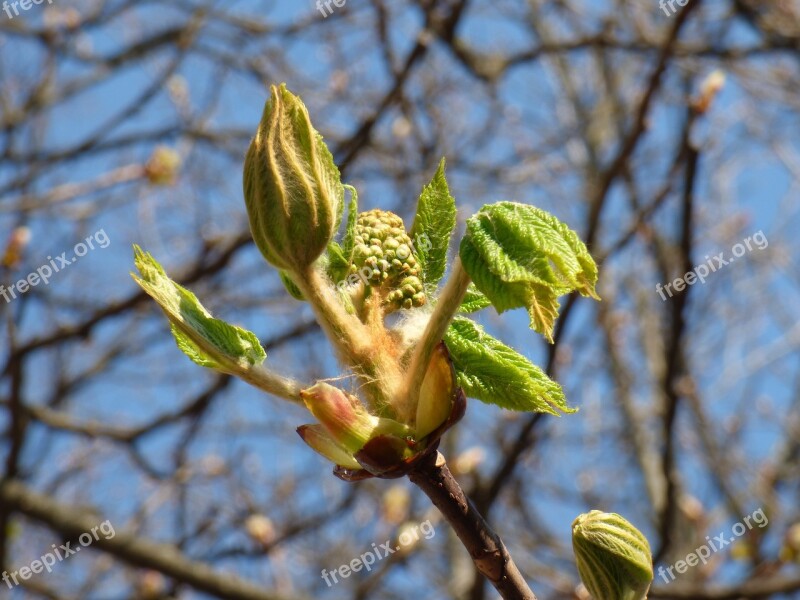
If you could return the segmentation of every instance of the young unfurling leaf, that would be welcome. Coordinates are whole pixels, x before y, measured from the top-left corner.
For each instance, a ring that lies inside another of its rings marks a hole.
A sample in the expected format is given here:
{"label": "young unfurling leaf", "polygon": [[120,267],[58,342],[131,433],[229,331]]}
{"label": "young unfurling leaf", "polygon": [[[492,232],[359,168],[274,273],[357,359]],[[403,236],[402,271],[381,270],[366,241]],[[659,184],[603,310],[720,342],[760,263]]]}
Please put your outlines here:
{"label": "young unfurling leaf", "polygon": [[170,321],[177,345],[191,360],[203,366],[231,372],[263,363],[266,355],[256,335],[246,330],[212,317],[193,293],[172,281],[158,262],[148,253],[135,246],[135,263],[140,275],[133,275],[134,280],[158,303]]}
{"label": "young unfurling leaf", "polygon": [[541,412],[558,415],[557,410],[570,413],[576,410],[569,408],[560,385],[549,378],[544,372],[525,357],[488,334],[477,324],[465,317],[456,317],[446,334],[445,341],[456,371],[458,383],[464,390],[467,396],[511,410]]}
{"label": "young unfurling leaf", "polygon": [[432,180],[423,190],[419,199],[416,215],[410,233],[414,240],[425,239],[429,240],[429,247],[418,247],[417,252],[423,272],[423,277],[426,289],[435,288],[443,276],[447,265],[447,255],[450,239],[456,224],[456,211],[455,200],[451,194],[445,176],[445,160],[442,159]]}
{"label": "young unfurling leaf", "polygon": [[502,202],[485,206],[467,221],[467,229],[459,250],[464,268],[480,291],[487,297],[499,312],[524,306],[528,311],[532,328],[541,333],[551,342],[554,324],[558,314],[558,297],[573,291],[598,299],[595,289],[598,274],[596,266],[586,247],[574,231],[548,213],[532,206],[510,202]]}
{"label": "young unfurling leaf", "polygon": [[471,283],[468,288],[458,312],[465,313],[472,313],[477,312],[487,307],[492,305],[491,301]]}
{"label": "young unfurling leaf", "polygon": [[351,195],[351,199],[348,208],[348,217],[345,227],[345,231],[341,243],[332,240],[328,246],[326,271],[332,282],[338,282],[344,279],[348,276],[353,254],[356,224],[358,215],[358,196],[355,188],[348,185],[342,186],[349,191]]}
{"label": "young unfurling leaf", "polygon": [[287,271],[279,270],[279,276],[287,292],[295,299],[300,301],[304,301],[305,299],[301,291],[291,277],[291,274]]}

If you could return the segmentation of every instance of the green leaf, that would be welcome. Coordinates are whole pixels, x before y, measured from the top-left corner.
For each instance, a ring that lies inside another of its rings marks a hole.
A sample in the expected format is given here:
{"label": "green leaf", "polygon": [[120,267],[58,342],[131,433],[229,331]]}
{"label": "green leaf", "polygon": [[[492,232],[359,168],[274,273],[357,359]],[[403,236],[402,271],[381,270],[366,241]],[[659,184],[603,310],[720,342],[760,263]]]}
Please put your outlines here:
{"label": "green leaf", "polygon": [[140,247],[134,245],[135,263],[140,275],[132,274],[134,279],[160,306],[170,321],[178,347],[197,364],[230,373],[234,373],[263,362],[266,355],[256,335],[246,330],[214,318],[200,303],[193,293],[172,281],[161,266],[149,253],[145,253]]}
{"label": "green leaf", "polygon": [[477,289],[473,283],[470,283],[458,311],[462,313],[473,313],[489,306],[492,304],[486,296]]}
{"label": "green leaf", "polygon": [[485,206],[467,221],[467,229],[460,248],[460,255],[464,268],[480,291],[489,299],[499,313],[515,308],[524,307],[528,310],[531,328],[543,334],[551,343],[554,324],[558,314],[558,297],[574,291],[599,300],[595,290],[598,274],[596,266],[586,247],[574,231],[550,214],[533,206],[511,202],[502,202]]}
{"label": "green leaf", "polygon": [[201,366],[218,370],[221,366],[209,356],[205,354],[201,348],[196,344],[186,335],[172,323],[170,323],[170,328],[179,349],[194,362]]}
{"label": "green leaf", "polygon": [[334,440],[324,426],[317,424],[310,424],[298,427],[297,432],[306,443],[314,450],[321,455],[335,464],[349,469],[360,470],[361,466],[353,457]]}
{"label": "green leaf", "polygon": [[558,415],[557,409],[566,413],[577,412],[568,406],[560,385],[552,380],[538,367],[525,357],[488,334],[476,323],[466,317],[456,317],[448,329],[444,341],[450,353],[456,372],[459,385],[463,388],[467,396],[511,410],[541,412]]}
{"label": "green leaf", "polygon": [[335,241],[331,242],[328,247],[327,256],[328,261],[326,267],[329,278],[335,284],[347,277],[352,260],[356,225],[358,214],[358,197],[356,189],[352,186],[347,185],[343,186],[351,192],[351,199],[348,208],[348,217],[344,234],[341,245]]}
{"label": "green leaf", "polygon": [[358,196],[356,188],[349,185],[344,186],[351,194],[351,199],[348,208],[348,218],[342,244],[342,249],[349,263],[351,260],[354,247],[355,231],[358,215]]}
{"label": "green leaf", "polygon": [[423,277],[427,287],[434,289],[443,276],[447,265],[447,255],[451,236],[456,224],[456,212],[455,199],[451,196],[445,175],[445,159],[443,158],[430,184],[424,187],[418,202],[417,212],[410,233],[415,245],[415,253],[423,271]]}
{"label": "green leaf", "polygon": [[285,288],[290,295],[295,299],[301,301],[305,301],[305,298],[301,290],[300,290],[292,279],[290,274],[288,271],[280,270],[279,273],[280,278]]}

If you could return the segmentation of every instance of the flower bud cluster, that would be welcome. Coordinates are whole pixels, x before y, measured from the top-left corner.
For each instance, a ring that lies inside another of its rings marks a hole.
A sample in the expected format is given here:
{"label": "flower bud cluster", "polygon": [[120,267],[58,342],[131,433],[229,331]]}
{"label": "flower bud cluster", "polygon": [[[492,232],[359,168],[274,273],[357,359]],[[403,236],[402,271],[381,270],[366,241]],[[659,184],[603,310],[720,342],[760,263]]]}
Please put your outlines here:
{"label": "flower bud cluster", "polygon": [[397,309],[402,308],[407,309],[424,305],[426,301],[424,290],[420,276],[421,272],[419,264],[414,254],[414,245],[404,226],[402,219],[395,214],[388,211],[376,209],[359,214],[355,231],[355,243],[351,273],[366,273],[366,279],[372,285],[384,288],[387,292],[385,303]]}

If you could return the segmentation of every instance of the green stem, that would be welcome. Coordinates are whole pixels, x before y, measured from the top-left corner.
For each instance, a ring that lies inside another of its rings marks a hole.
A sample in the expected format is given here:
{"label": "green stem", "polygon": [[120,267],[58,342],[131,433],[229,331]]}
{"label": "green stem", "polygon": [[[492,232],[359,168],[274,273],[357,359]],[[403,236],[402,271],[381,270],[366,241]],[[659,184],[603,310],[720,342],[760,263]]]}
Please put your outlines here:
{"label": "green stem", "polygon": [[300,395],[301,386],[292,379],[281,376],[260,365],[247,368],[242,368],[238,365],[230,370],[230,374],[238,377],[257,388],[284,399],[304,405]]}
{"label": "green stem", "polygon": [[297,275],[295,283],[311,305],[320,324],[341,360],[347,364],[359,378],[365,401],[370,408],[380,414],[394,414],[390,401],[395,396],[396,382],[399,378],[399,368],[390,357],[381,350],[379,331],[383,331],[382,322],[376,331],[374,326],[360,322],[357,316],[347,313],[324,275],[317,269],[310,267],[304,275]]}
{"label": "green stem", "polygon": [[322,328],[342,359],[351,367],[357,367],[364,362],[365,351],[369,346],[370,335],[368,329],[354,316],[347,313],[334,294],[324,277],[315,267],[311,266],[303,274],[295,274],[294,281],[312,308]]}
{"label": "green stem", "polygon": [[421,387],[435,347],[443,338],[449,325],[459,308],[467,291],[470,281],[470,277],[463,268],[460,258],[456,257],[450,277],[442,292],[432,313],[422,337],[415,347],[408,370],[404,389],[398,399],[399,413],[410,419],[415,413]]}

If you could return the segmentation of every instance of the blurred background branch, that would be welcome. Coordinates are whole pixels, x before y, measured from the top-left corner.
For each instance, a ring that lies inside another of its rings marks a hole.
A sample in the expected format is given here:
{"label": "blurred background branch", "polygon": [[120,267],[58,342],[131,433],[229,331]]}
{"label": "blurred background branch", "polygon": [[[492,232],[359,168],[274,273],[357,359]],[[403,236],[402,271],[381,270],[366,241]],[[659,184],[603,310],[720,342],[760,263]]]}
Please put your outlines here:
{"label": "blurred background branch", "polygon": [[[379,206],[410,219],[420,190],[445,155],[460,222],[487,202],[513,199],[547,209],[579,232],[601,265],[600,304],[565,299],[552,347],[528,330],[524,313],[500,321],[490,309],[479,314],[482,326],[510,341],[560,382],[578,414],[555,418],[504,413],[470,400],[466,418],[444,440],[442,450],[456,479],[503,540],[540,599],[584,599],[569,545],[571,519],[591,508],[622,513],[646,534],[661,566],[670,566],[759,507],[770,519],[674,581],[655,580],[653,598],[794,598],[800,591],[800,411],[798,232],[800,225],[800,4],[791,1],[693,0],[670,17],[655,2],[546,0],[348,0],[324,18],[313,2],[57,0],[0,19],[0,284],[16,295],[0,296],[0,469],[0,571],[15,571],[83,530],[86,520],[113,522],[119,536],[4,592],[12,598],[72,599],[232,597],[489,599],[492,592],[435,508],[408,481],[343,483],[295,435],[305,411],[191,364],[175,347],[158,310],[130,280],[133,242],[150,252],[216,315],[257,332],[267,351],[269,368],[306,382],[337,376],[340,370],[307,306],[291,299],[251,243],[241,191],[242,160],[271,85],[284,81],[302,97],[365,209]],[[330,587],[321,576],[428,518],[438,533]],[[101,228],[110,240],[36,285],[17,285]],[[722,253],[729,264],[662,300],[658,290]],[[768,242],[734,258],[734,246],[760,232]]]}

